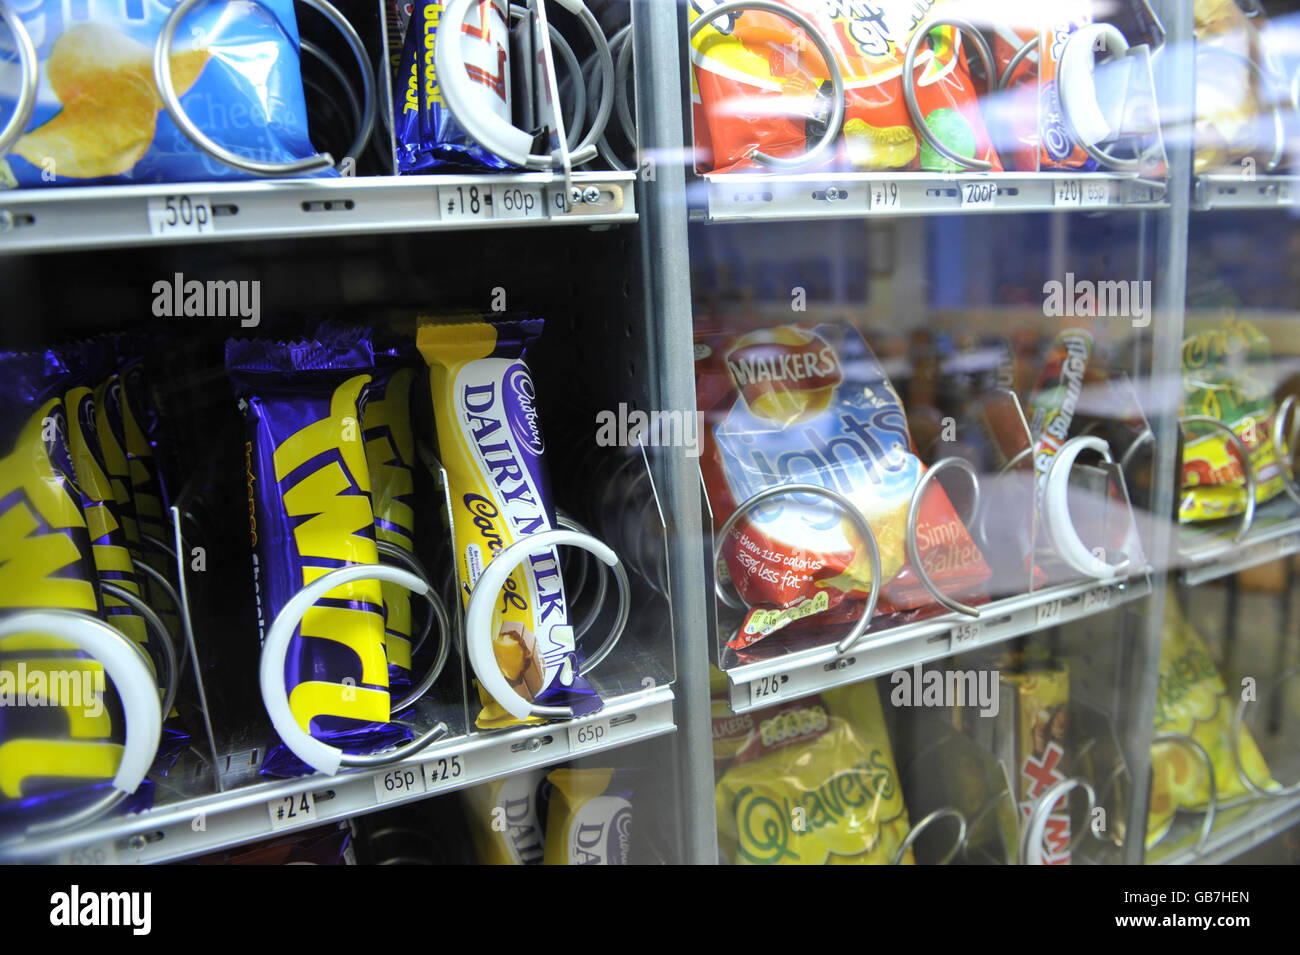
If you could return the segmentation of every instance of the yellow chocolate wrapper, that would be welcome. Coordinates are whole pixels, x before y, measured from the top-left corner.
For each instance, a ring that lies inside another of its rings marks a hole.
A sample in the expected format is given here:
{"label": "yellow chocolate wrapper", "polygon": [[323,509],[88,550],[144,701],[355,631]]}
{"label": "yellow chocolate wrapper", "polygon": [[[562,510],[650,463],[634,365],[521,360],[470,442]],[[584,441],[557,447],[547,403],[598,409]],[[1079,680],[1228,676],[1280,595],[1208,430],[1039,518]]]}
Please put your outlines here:
{"label": "yellow chocolate wrapper", "polygon": [[[460,593],[465,606],[486,565],[514,542],[555,527],[534,385],[523,358],[526,347],[541,331],[541,320],[472,321],[422,324],[417,333],[417,346],[430,367],[430,384],[440,460],[447,473]],[[579,673],[579,661],[556,549],[540,548],[512,571],[496,601],[491,623],[492,650],[503,678],[520,697],[541,706],[570,706],[577,717],[596,711],[602,703]],[[521,722],[478,686],[482,707],[475,721],[480,730],[517,725]],[[469,640],[482,639],[480,634],[467,634]],[[523,722],[541,722],[535,716]]]}
{"label": "yellow chocolate wrapper", "polygon": [[533,865],[542,863],[545,849],[544,829],[539,811],[538,789],[546,775],[546,769],[535,769],[514,774],[467,790],[462,794],[467,821],[480,863],[488,865]]}
{"label": "yellow chocolate wrapper", "polygon": [[634,823],[633,795],[625,773],[612,769],[561,769],[551,772],[547,778],[553,787],[548,805],[544,865],[609,865],[628,864]]}

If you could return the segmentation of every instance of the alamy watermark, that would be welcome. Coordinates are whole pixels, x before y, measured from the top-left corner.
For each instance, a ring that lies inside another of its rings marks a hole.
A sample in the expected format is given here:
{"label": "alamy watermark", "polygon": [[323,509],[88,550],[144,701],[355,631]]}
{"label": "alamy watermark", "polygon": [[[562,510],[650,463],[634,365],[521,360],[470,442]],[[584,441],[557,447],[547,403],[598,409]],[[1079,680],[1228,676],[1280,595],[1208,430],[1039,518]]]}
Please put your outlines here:
{"label": "alamy watermark", "polygon": [[253,328],[260,324],[260,280],[186,280],[183,274],[178,272],[170,279],[161,279],[152,284],[153,299],[152,309],[154,316],[171,318],[184,317],[215,318],[238,317],[243,328]]}
{"label": "alamy watermark", "polygon": [[64,709],[82,709],[88,718],[96,718],[104,712],[105,673],[101,668],[85,669],[48,669],[44,667],[29,669],[25,661],[20,660],[14,667],[0,670],[0,707],[56,707]]}
{"label": "alamy watermark", "polygon": [[996,717],[999,711],[1000,671],[990,669],[983,670],[935,669],[926,671],[919,662],[909,669],[897,670],[890,674],[891,691],[890,702],[896,707],[939,707],[978,706],[979,716]]}
{"label": "alamy watermark", "polygon": [[1151,322],[1151,281],[1123,280],[1094,282],[1089,280],[1076,281],[1074,273],[1067,271],[1064,281],[1050,280],[1044,283],[1042,290],[1045,296],[1043,308],[1045,317],[1092,317],[1129,319],[1133,328],[1146,328]]}
{"label": "alamy watermark", "polygon": [[631,447],[640,445],[650,447],[682,447],[690,457],[700,457],[700,438],[704,425],[702,412],[656,410],[647,412],[629,408],[626,403],[619,403],[617,410],[603,409],[596,416],[596,444],[601,447]]}

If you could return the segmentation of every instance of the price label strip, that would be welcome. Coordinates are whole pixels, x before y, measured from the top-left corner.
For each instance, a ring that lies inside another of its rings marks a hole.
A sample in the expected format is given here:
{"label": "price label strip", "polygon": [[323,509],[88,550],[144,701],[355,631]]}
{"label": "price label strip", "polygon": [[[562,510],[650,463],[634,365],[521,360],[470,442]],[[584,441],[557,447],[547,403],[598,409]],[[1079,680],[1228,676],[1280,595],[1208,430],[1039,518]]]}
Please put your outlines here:
{"label": "price label strip", "polygon": [[377,799],[381,804],[425,792],[425,773],[420,766],[406,766],[396,767],[374,777],[374,784]]}
{"label": "price label strip", "polygon": [[770,703],[782,698],[784,689],[791,679],[788,674],[778,674],[770,676],[765,676],[751,682],[751,703]]}
{"label": "price label strip", "polygon": [[568,735],[570,751],[574,753],[595,748],[603,744],[608,744],[612,739],[613,722],[611,718],[606,717],[570,725],[568,729]]}
{"label": "price label strip", "polygon": [[1083,609],[1085,613],[1091,613],[1109,609],[1111,604],[1112,590],[1109,586],[1102,586],[1091,589],[1083,594]]}
{"label": "price label strip", "polygon": [[101,843],[65,851],[59,855],[59,864],[84,866],[91,865],[118,865],[118,858],[115,845],[111,840]]}
{"label": "price label strip", "polygon": [[150,197],[147,201],[147,214],[151,236],[195,236],[212,234],[215,230],[214,218],[209,197],[180,194],[158,197]]}
{"label": "price label strip", "polygon": [[995,206],[998,193],[998,183],[990,181],[975,181],[959,183],[959,190],[962,208],[991,208]]}
{"label": "price label strip", "polygon": [[977,646],[982,635],[982,624],[978,622],[969,622],[954,626],[951,631],[950,651],[954,653]]}
{"label": "price label strip", "polygon": [[525,185],[499,185],[493,187],[491,193],[493,212],[496,218],[502,220],[547,219],[544,193],[541,186]]}
{"label": "price label strip", "polygon": [[468,222],[491,221],[494,216],[493,192],[488,186],[470,185],[441,186],[437,189],[441,220],[449,222]]}
{"label": "price label strip", "polygon": [[1278,205],[1289,205],[1293,203],[1292,192],[1292,184],[1287,181],[1279,181],[1277,185],[1276,194]]}
{"label": "price label strip", "polygon": [[869,192],[869,207],[871,211],[898,211],[902,209],[901,196],[901,191],[898,181],[883,181],[872,182]]}
{"label": "price label strip", "polygon": [[432,759],[422,763],[424,786],[424,792],[432,792],[457,786],[468,779],[467,757],[461,753]]}
{"label": "price label strip", "polygon": [[276,798],[268,801],[267,805],[272,831],[277,831],[288,828],[294,828],[318,822],[316,809],[315,794],[310,791]]}

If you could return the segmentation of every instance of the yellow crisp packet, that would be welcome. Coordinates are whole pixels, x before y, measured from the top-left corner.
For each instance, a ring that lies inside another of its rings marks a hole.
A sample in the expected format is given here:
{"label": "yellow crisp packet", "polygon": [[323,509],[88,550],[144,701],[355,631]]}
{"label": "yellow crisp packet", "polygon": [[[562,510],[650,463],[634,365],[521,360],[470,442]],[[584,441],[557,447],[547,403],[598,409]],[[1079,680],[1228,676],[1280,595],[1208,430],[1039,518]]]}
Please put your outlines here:
{"label": "yellow crisp packet", "polygon": [[632,791],[625,771],[602,769],[557,769],[547,777],[553,788],[548,805],[544,865],[611,865],[628,864],[632,841],[633,812]]}
{"label": "yellow crisp packet", "polygon": [[[720,853],[725,861],[741,864],[885,864],[892,861],[910,828],[874,683],[783,704],[753,714],[758,730],[724,774],[715,789]],[[911,849],[902,861],[914,864]]]}
{"label": "yellow crisp packet", "polygon": [[[1250,793],[1238,774],[1232,753],[1231,734],[1237,696],[1230,694],[1209,653],[1192,626],[1182,616],[1174,599],[1166,601],[1156,706],[1155,733],[1177,733],[1189,736],[1204,748],[1212,763],[1218,799],[1224,802]],[[1204,761],[1185,743],[1165,742],[1151,746],[1152,782],[1146,838],[1148,849],[1168,833],[1177,809],[1206,810],[1209,804],[1209,783]],[[1278,787],[1249,731],[1243,725],[1238,741],[1243,771],[1262,789]]]}

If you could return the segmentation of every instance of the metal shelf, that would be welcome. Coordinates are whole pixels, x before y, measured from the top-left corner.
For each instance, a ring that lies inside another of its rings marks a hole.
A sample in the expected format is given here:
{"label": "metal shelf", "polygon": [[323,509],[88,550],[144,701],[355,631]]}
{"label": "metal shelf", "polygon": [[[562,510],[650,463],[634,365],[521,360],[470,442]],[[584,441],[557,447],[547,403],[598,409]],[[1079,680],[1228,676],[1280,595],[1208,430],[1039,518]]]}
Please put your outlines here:
{"label": "metal shelf", "polygon": [[1294,206],[1300,193],[1300,176],[1267,174],[1255,176],[1240,174],[1209,174],[1195,177],[1192,208],[1198,211],[1232,209],[1263,209]]}
{"label": "metal shelf", "polygon": [[810,648],[765,661],[741,664],[725,671],[730,681],[729,696],[732,712],[740,713],[874,677],[912,665],[991,645],[1047,627],[1087,617],[1151,594],[1151,579],[1143,574],[1108,582],[1092,580],[1055,586],[982,605],[979,619],[954,613],[876,633],[868,632],[853,649],[838,655],[833,645]]}
{"label": "metal shelf", "polygon": [[[1229,538],[1219,546],[1202,548],[1181,558],[1184,565],[1180,573],[1182,583],[1189,586],[1220,578],[1257,565],[1282,558],[1300,552],[1300,514],[1294,504],[1284,496],[1258,509],[1252,530],[1241,544],[1233,544]],[[1197,535],[1185,533],[1185,541],[1194,541]]]}
{"label": "metal shelf", "polygon": [[691,188],[692,218],[702,221],[720,222],[737,221],[935,215],[968,213],[1070,211],[1093,212],[1114,209],[1162,208],[1166,206],[1166,183],[1129,174],[1095,173],[1000,173],[994,174],[874,173],[808,173],[786,174],[750,173],[709,174],[696,179]]}
{"label": "metal shelf", "polygon": [[1194,851],[1195,831],[1189,831],[1183,841],[1190,844],[1179,844],[1162,853],[1160,845],[1148,853],[1148,863],[1165,865],[1212,865],[1223,864],[1264,843],[1300,822],[1300,794],[1287,798],[1272,798],[1220,814],[1231,818],[1216,825],[1203,851],[1199,853]]}
{"label": "metal shelf", "polygon": [[[160,806],[141,813],[107,819],[65,834],[0,847],[0,861],[96,864],[138,864],[166,862],[362,814],[382,808],[462,789],[513,773],[627,745],[674,731],[672,691],[669,686],[658,686],[609,701],[600,713],[581,719],[448,740],[431,747],[415,757],[378,770],[265,782]],[[306,793],[314,803],[310,818],[273,820],[277,811],[292,804],[297,812]]]}
{"label": "metal shelf", "polygon": [[[578,172],[573,175],[574,189],[589,197],[563,211],[564,182],[547,172],[483,176],[412,176],[26,189],[0,193],[0,253],[62,251],[111,247],[379,233],[561,225],[598,225],[637,221],[632,172]],[[166,207],[168,198],[176,205],[188,201],[188,225]],[[199,209],[208,210],[201,223]]]}

